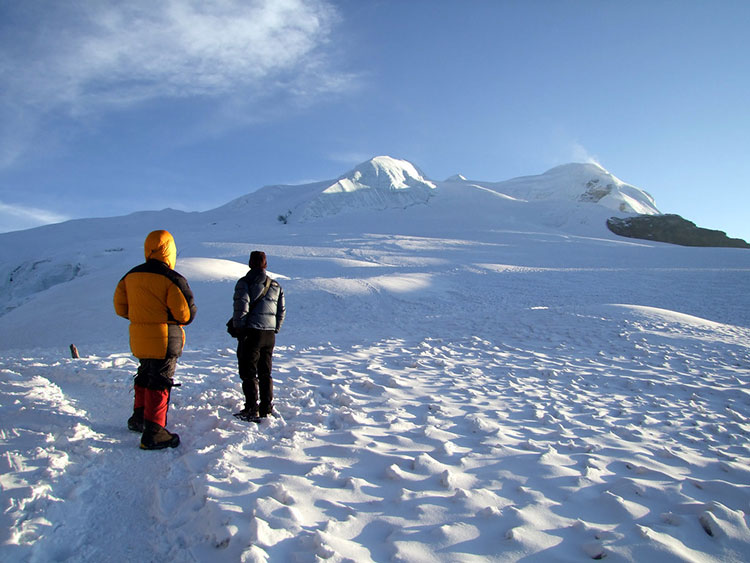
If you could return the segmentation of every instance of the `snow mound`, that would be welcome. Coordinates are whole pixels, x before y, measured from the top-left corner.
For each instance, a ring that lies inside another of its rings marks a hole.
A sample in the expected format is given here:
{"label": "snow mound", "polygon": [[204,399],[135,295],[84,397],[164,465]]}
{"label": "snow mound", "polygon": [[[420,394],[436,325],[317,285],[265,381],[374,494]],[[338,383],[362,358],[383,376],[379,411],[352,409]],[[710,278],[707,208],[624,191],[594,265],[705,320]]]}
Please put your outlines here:
{"label": "snow mound", "polygon": [[247,273],[248,266],[237,262],[228,260],[211,258],[186,258],[179,261],[179,271],[189,279],[195,281],[209,282],[234,281],[243,276]]}
{"label": "snow mound", "polygon": [[637,315],[654,322],[680,324],[691,327],[705,327],[718,330],[722,326],[721,324],[707,319],[670,310],[654,307],[624,304],[613,304],[609,306],[629,311],[633,316]]}

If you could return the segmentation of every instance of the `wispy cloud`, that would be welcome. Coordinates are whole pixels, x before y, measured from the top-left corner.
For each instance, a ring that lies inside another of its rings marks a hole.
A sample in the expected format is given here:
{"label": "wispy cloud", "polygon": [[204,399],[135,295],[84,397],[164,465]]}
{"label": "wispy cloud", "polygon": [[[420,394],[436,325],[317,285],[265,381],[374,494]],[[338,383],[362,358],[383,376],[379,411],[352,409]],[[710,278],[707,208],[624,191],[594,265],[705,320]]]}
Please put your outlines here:
{"label": "wispy cloud", "polygon": [[362,152],[356,152],[346,152],[332,153],[328,155],[330,161],[355,166],[372,158],[378,155]]}
{"label": "wispy cloud", "polygon": [[599,165],[603,167],[599,161],[598,157],[590,153],[584,146],[577,142],[574,142],[571,149],[572,160],[576,162],[582,162]]}
{"label": "wispy cloud", "polygon": [[333,69],[328,50],[338,17],[334,7],[326,0],[130,0],[126,2],[111,0],[98,2],[7,2],[0,9],[0,46],[0,116],[7,124],[0,140],[0,164],[12,162],[33,140],[40,122],[64,116],[81,118],[159,98],[224,98],[249,102],[283,92],[285,97],[309,102],[322,94],[344,90],[352,77]]}
{"label": "wispy cloud", "polygon": [[70,218],[56,213],[41,209],[4,203],[0,201],[0,232],[6,232],[30,228],[46,224],[61,222]]}

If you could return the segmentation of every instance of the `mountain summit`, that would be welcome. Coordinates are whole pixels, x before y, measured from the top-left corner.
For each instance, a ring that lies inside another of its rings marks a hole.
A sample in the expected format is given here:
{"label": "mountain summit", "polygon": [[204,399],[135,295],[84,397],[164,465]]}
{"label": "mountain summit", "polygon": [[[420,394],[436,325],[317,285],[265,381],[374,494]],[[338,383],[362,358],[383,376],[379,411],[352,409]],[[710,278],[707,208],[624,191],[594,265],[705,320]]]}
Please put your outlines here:
{"label": "mountain summit", "polygon": [[[597,164],[589,163],[570,163],[555,167],[540,175],[526,176],[500,182],[471,182],[522,201],[566,201],[584,203],[594,203],[619,213],[653,215],[660,214],[651,195],[641,189],[624,182]],[[458,178],[454,176],[447,181],[456,182]],[[464,178],[460,177],[462,182],[467,182]]]}
{"label": "mountain summit", "polygon": [[426,203],[434,194],[437,185],[425,179],[422,173],[410,162],[386,156],[378,156],[359,165],[327,187],[311,200],[304,205],[300,216],[303,221],[316,219],[321,217],[335,215],[345,210],[367,208],[379,209],[396,208],[405,208],[413,205]]}

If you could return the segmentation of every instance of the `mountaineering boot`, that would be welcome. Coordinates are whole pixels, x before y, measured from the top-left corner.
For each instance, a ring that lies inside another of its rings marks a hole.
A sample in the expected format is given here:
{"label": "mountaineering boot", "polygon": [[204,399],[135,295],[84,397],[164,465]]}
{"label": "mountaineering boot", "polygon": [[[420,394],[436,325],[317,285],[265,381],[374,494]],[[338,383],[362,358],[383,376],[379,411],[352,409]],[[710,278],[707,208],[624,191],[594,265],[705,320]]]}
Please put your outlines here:
{"label": "mountaineering boot", "polygon": [[141,439],[140,448],[147,450],[155,450],[167,448],[174,448],[178,446],[180,442],[179,437],[176,433],[171,433],[164,427],[151,421],[145,420],[143,434]]}
{"label": "mountaineering boot", "polygon": [[241,410],[233,415],[235,417],[241,420],[252,422],[260,422],[259,414],[257,409],[253,409],[248,407],[246,407]]}
{"label": "mountaineering boot", "polygon": [[132,416],[128,419],[127,424],[129,430],[142,433],[144,430],[144,406],[135,408]]}
{"label": "mountaineering boot", "polygon": [[273,404],[269,404],[267,405],[261,402],[259,409],[259,416],[262,418],[266,418],[269,416],[276,417],[276,413],[273,407]]}

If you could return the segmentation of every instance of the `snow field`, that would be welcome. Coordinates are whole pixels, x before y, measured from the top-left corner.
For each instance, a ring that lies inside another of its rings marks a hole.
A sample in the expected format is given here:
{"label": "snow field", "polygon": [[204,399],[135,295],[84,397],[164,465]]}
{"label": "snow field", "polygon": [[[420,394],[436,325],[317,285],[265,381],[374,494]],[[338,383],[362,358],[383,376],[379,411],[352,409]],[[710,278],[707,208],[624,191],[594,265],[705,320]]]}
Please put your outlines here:
{"label": "snow field", "polygon": [[[180,448],[162,453],[137,450],[138,436],[124,427],[133,398],[129,389],[136,362],[121,354],[60,361],[49,357],[3,358],[3,415],[21,419],[14,434],[3,432],[2,460],[28,484],[38,479],[43,486],[17,486],[3,475],[3,518],[17,527],[3,544],[4,560],[138,560],[141,553],[177,561],[318,561],[428,561],[515,560],[528,556],[568,559],[649,560],[743,560],[750,538],[745,511],[750,501],[749,396],[747,392],[748,330],[649,308],[596,306],[587,310],[533,310],[497,343],[478,337],[415,340],[393,339],[353,346],[278,346],[275,366],[278,416],[258,426],[237,421],[230,415],[241,403],[233,349],[187,350],[177,371],[182,387],[174,390],[169,426],[183,437]],[[31,403],[13,412],[13,396],[41,389]],[[26,449],[14,449],[14,439]]]}
{"label": "snow field", "polygon": [[[602,204],[580,203],[582,185],[592,197],[623,183],[575,165],[541,177],[488,185],[465,181],[442,182],[425,204],[403,206],[402,189],[394,205],[369,209],[364,198],[322,209],[319,217],[300,222],[301,210],[331,184],[268,187],[207,213],[156,212],[109,219],[76,221],[2,236],[0,254],[0,344],[0,560],[12,562],[421,561],[722,561],[749,561],[750,303],[747,296],[750,256],[745,250],[684,248],[615,237],[603,223],[613,212]],[[127,323],[112,312],[112,291],[123,273],[142,260],[143,236],[157,227],[174,233],[179,253],[177,269],[189,279],[199,309],[178,368],[168,427],[183,439],[178,449],[149,453],[138,448],[139,436],[127,430],[136,362],[127,351]],[[287,296],[288,318],[277,341],[274,368],[277,416],[258,426],[233,419],[242,402],[232,341],[224,331],[234,283],[255,248],[267,251],[272,276],[280,280]],[[68,344],[76,343],[83,357],[69,360]],[[286,224],[276,218],[294,209]]]}

